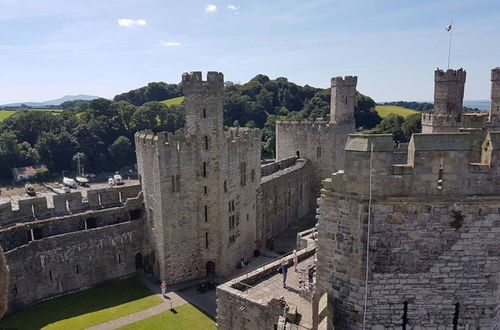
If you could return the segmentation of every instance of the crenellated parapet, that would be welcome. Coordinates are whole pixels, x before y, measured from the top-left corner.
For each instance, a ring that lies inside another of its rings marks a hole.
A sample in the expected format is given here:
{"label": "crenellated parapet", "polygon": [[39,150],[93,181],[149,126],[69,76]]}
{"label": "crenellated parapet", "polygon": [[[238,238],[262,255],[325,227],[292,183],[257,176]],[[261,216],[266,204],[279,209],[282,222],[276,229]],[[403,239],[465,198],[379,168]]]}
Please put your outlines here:
{"label": "crenellated parapet", "polygon": [[56,194],[50,197],[50,203],[45,196],[18,200],[17,203],[18,207],[14,208],[11,202],[0,203],[0,228],[12,225],[17,223],[26,222],[70,214],[74,214],[84,212],[90,210],[112,207],[123,205],[132,204],[137,205],[134,200],[139,199],[138,204],[142,203],[142,198],[139,193],[141,189],[140,185],[128,185],[97,189],[88,189],[87,196],[85,200],[80,192],[76,192],[60,194]]}
{"label": "crenellated parapet", "polygon": [[351,87],[355,88],[357,84],[357,76],[346,76],[344,77],[339,76],[335,77],[331,77],[331,87]]}
{"label": "crenellated parapet", "polygon": [[346,146],[345,170],[333,174],[332,178],[324,181],[325,188],[340,193],[356,194],[361,198],[367,198],[370,193],[370,174],[372,179],[372,195],[377,198],[402,197],[428,198],[430,196],[438,196],[442,198],[459,195],[464,196],[491,195],[500,194],[500,157],[500,132],[490,132],[485,138],[481,130],[454,133],[414,134],[408,146],[408,155],[406,164],[394,164],[394,146],[391,135],[382,134],[378,135],[350,134]]}
{"label": "crenellated parapet", "polygon": [[435,82],[452,82],[450,81],[456,82],[465,83],[466,77],[466,72],[463,68],[457,69],[459,70],[453,69],[449,69],[445,71],[438,68],[438,69],[435,70]]}
{"label": "crenellated parapet", "polygon": [[171,152],[175,152],[187,149],[194,143],[196,142],[195,136],[190,136],[186,134],[184,129],[179,129],[175,133],[169,132],[161,132],[155,133],[151,130],[147,130],[136,132],[134,137],[136,146],[137,149],[152,150],[152,149],[161,148],[165,150],[170,150]]}
{"label": "crenellated parapet", "polygon": [[207,79],[205,80],[202,79],[202,72],[196,71],[197,72],[183,73],[182,78],[182,88],[184,94],[188,94],[205,93],[210,92],[212,93],[223,92],[224,86],[224,77],[221,72],[217,72],[211,71],[207,72]]}

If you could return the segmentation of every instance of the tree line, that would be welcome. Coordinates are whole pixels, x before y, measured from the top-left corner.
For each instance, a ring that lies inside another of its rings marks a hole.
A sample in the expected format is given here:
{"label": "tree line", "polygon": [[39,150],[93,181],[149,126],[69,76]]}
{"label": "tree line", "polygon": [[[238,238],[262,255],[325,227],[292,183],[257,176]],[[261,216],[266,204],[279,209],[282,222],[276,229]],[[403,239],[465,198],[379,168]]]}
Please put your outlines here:
{"label": "tree line", "polygon": [[[98,172],[118,168],[135,162],[133,134],[146,128],[155,131],[175,131],[185,125],[185,112],[183,104],[166,106],[159,101],[183,95],[179,84],[168,84],[161,82],[155,82],[135,90],[115,96],[114,100],[98,99],[90,101],[78,100],[65,102],[60,106],[64,110],[59,116],[45,111],[19,110],[0,124],[0,177],[9,177],[11,168],[36,164],[46,164],[51,172],[74,169],[78,157],[88,171]],[[225,82],[224,113],[224,126],[243,126],[263,129],[263,156],[273,157],[275,148],[275,121],[284,119],[301,120],[311,120],[328,116],[330,111],[330,90],[297,85],[282,77],[275,79],[259,74],[246,83],[241,84]],[[375,102],[369,97],[357,92],[356,97],[355,116],[356,126],[366,129],[373,128],[382,120],[375,110]]]}

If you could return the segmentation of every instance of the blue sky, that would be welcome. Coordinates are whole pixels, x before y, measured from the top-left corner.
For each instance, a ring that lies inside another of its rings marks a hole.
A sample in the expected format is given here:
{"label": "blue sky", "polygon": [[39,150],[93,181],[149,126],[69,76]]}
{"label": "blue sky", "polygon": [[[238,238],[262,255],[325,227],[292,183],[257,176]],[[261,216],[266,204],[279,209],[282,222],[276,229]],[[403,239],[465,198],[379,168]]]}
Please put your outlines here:
{"label": "blue sky", "polygon": [[285,75],[292,82],[326,88],[332,75],[358,75],[358,89],[378,101],[397,100],[431,100],[433,96],[433,69],[447,66],[448,34],[444,28],[453,18],[452,68],[464,67],[467,71],[466,99],[488,99],[490,94],[490,69],[500,65],[500,0],[442,1],[438,0],[398,1],[355,0],[349,1],[321,0],[204,0],[0,0],[0,104],[21,101],[38,101],[61,97],[67,94],[88,94],[107,97],[142,86],[151,81],[179,82],[182,72],[215,70],[224,72],[226,81],[244,82],[260,72],[273,78]]}

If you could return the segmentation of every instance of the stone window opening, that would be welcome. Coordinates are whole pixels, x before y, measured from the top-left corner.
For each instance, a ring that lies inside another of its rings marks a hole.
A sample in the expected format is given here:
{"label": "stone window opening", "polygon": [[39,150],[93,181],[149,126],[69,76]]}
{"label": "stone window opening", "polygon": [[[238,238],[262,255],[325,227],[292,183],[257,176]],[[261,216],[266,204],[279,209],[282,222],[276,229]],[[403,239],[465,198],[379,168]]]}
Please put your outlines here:
{"label": "stone window opening", "polygon": [[205,145],[205,150],[208,150],[209,148],[208,136],[206,136],[204,137]]}
{"label": "stone window opening", "polygon": [[32,236],[33,240],[39,240],[43,238],[42,228],[33,228],[32,231]]}
{"label": "stone window opening", "polygon": [[96,228],[97,226],[97,219],[95,218],[87,218],[89,219],[85,219],[85,227],[86,231],[88,229]]}
{"label": "stone window opening", "polygon": [[102,198],[101,194],[98,194],[98,205],[102,207]]}
{"label": "stone window opening", "polygon": [[207,175],[207,163],[205,162],[203,162],[203,177],[206,177]]}
{"label": "stone window opening", "polygon": [[455,304],[455,309],[453,321],[453,330],[457,330],[458,328],[458,322],[459,316],[460,304],[458,303]]}
{"label": "stone window opening", "polygon": [[252,169],[251,172],[251,182],[253,183],[255,180],[255,169]]}
{"label": "stone window opening", "polygon": [[204,186],[204,194],[207,195],[208,194],[208,190],[207,186]]}
{"label": "stone window opening", "polygon": [[322,152],[321,148],[319,145],[317,148],[317,158],[321,158]]}
{"label": "stone window opening", "polygon": [[209,246],[208,236],[208,232],[206,232],[205,235],[205,245],[207,249]]}
{"label": "stone window opening", "polygon": [[300,158],[300,151],[297,150],[296,153],[296,157],[299,158]]}
{"label": "stone window opening", "polygon": [[408,303],[406,300],[403,305],[403,309],[402,324],[402,329],[405,330],[406,330],[406,326],[408,325]]}
{"label": "stone window opening", "polygon": [[142,209],[134,209],[129,211],[130,220],[137,220],[141,218],[142,218]]}
{"label": "stone window opening", "polygon": [[205,222],[208,222],[208,207],[206,204],[204,207],[204,216]]}
{"label": "stone window opening", "polygon": [[203,114],[202,112],[203,118],[206,118],[206,109],[203,109]]}
{"label": "stone window opening", "polygon": [[77,263],[75,266],[75,273],[78,274],[79,274],[79,266]]}
{"label": "stone window opening", "polygon": [[223,186],[225,194],[227,191],[227,180],[224,180]]}
{"label": "stone window opening", "polygon": [[246,214],[246,220],[249,221],[249,214]]}
{"label": "stone window opening", "polygon": [[17,296],[18,292],[17,284],[14,284],[13,290],[14,294],[16,294]]}
{"label": "stone window opening", "polygon": [[50,281],[53,281],[52,271],[49,271],[49,277]]}
{"label": "stone window opening", "polygon": [[176,192],[180,192],[180,176],[178,173],[175,178],[176,180],[176,184],[175,189],[176,187]]}
{"label": "stone window opening", "polygon": [[118,257],[118,264],[121,264],[121,255],[119,252]]}
{"label": "stone window opening", "polygon": [[246,162],[241,162],[240,165],[240,185],[242,186],[246,186]]}
{"label": "stone window opening", "polygon": [[440,163],[440,167],[438,173],[437,188],[438,190],[442,190],[443,182],[443,173],[444,171],[443,160],[441,157]]}

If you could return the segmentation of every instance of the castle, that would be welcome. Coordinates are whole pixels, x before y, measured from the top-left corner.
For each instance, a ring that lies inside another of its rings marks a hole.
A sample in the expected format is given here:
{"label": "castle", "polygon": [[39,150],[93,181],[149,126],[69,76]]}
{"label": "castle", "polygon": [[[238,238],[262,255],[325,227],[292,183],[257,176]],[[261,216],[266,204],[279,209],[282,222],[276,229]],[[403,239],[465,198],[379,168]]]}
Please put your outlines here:
{"label": "castle", "polygon": [[500,245],[500,74],[500,67],[492,70],[492,105],[489,113],[463,113],[462,106],[466,74],[464,70],[435,70],[435,106],[433,112],[422,114],[422,134],[414,134],[406,149],[396,148],[390,135],[354,134],[354,112],[357,77],[336,77],[331,80],[331,112],[329,121],[277,122],[277,162],[260,165],[260,132],[250,128],[223,128],[223,74],[210,71],[204,81],[200,72],[186,73],[181,78],[185,97],[186,127],[174,133],[138,132],[135,137],[140,185],[88,190],[85,197],[80,192],[19,200],[14,204],[0,201],[0,271],[0,284],[0,314],[7,306],[9,314],[46,299],[91,287],[106,280],[134,276],[138,269],[149,269],[155,278],[177,283],[213,276],[229,276],[242,257],[250,257],[263,249],[268,242],[317,206],[317,234],[313,229],[298,235],[300,270],[296,276],[301,286],[297,292],[261,288],[279,278],[276,261],[219,286],[217,290],[217,321],[219,329],[287,329],[291,328],[350,329],[500,329]]}

